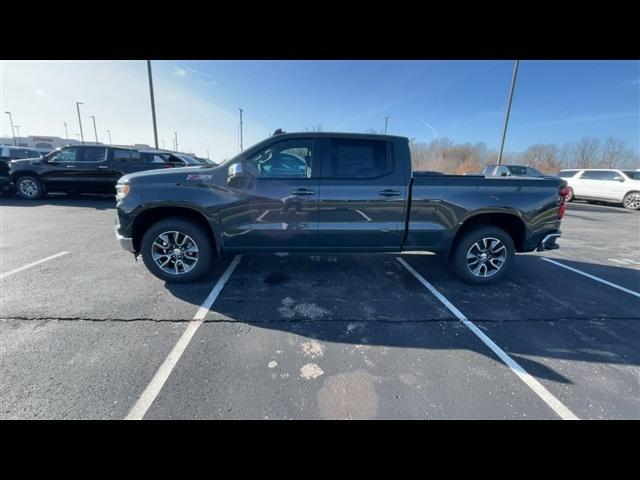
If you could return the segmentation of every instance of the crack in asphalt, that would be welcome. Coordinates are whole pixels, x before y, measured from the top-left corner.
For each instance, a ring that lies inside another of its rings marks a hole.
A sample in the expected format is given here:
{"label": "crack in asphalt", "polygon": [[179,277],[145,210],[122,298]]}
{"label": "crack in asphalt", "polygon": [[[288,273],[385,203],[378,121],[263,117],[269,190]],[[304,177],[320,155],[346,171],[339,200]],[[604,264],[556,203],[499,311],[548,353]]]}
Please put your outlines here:
{"label": "crack in asphalt", "polygon": [[[214,319],[204,319],[204,323],[252,324],[269,324],[282,323],[286,324],[297,323],[374,323],[397,324],[407,324],[433,322],[460,322],[455,318],[430,318],[407,320],[395,320],[384,318],[363,319],[359,318],[345,318],[309,319],[305,318],[248,320],[226,319]],[[9,317],[0,319],[0,321],[75,321],[98,322],[121,322],[125,323],[142,322],[167,323],[188,323],[193,319],[160,319],[144,317],[132,318],[100,318],[78,317]],[[583,317],[577,316],[550,319],[536,318],[509,318],[505,319],[485,318],[474,318],[468,320],[478,323],[499,323],[534,322],[547,323],[577,321],[640,321],[640,317]]]}

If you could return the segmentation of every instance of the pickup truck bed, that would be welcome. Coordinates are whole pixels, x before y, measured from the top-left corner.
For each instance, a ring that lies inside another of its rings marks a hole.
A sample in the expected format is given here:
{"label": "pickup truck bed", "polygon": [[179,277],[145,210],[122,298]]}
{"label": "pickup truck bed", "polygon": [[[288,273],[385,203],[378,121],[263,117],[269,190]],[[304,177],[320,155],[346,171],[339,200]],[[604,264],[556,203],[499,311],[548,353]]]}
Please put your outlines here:
{"label": "pickup truck bed", "polygon": [[425,250],[440,253],[451,259],[454,270],[465,281],[477,284],[491,283],[505,275],[513,261],[514,253],[555,248],[564,207],[564,180],[552,178],[486,178],[476,175],[462,176],[412,171],[408,140],[403,137],[376,135],[307,132],[272,136],[219,166],[140,173],[125,176],[118,182],[117,235],[124,249],[141,256],[152,273],[167,281],[182,282],[192,281],[204,274],[212,258],[223,252],[299,251],[366,252]]}

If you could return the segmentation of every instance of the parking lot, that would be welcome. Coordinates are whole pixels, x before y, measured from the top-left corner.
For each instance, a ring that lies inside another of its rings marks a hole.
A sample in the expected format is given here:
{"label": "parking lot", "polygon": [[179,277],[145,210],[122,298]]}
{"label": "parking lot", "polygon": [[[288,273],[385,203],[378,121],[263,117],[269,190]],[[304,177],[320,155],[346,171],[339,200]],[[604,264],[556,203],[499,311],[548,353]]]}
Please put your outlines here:
{"label": "parking lot", "polygon": [[0,319],[0,419],[66,418],[115,419],[358,419],[362,418],[415,419],[640,419],[640,213],[617,207],[572,202],[563,221],[559,250],[521,255],[505,283],[476,288],[456,280],[442,259],[425,253],[312,255],[304,254],[229,255],[218,262],[204,281],[186,285],[164,284],[120,248],[114,236],[115,200],[111,197],[70,198],[61,195],[34,202],[2,197],[0,211]]}

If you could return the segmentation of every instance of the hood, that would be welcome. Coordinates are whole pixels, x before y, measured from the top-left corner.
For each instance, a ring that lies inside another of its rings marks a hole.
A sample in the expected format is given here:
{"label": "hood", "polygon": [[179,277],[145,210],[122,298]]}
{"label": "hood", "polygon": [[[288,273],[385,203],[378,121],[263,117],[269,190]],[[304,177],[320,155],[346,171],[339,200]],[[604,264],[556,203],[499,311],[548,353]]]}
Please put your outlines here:
{"label": "hood", "polygon": [[207,165],[194,165],[194,166],[175,168],[171,168],[156,170],[150,170],[133,173],[122,176],[117,183],[136,183],[140,182],[144,183],[151,182],[165,182],[178,181],[184,179],[187,174],[201,173],[205,174],[217,172],[220,168]]}

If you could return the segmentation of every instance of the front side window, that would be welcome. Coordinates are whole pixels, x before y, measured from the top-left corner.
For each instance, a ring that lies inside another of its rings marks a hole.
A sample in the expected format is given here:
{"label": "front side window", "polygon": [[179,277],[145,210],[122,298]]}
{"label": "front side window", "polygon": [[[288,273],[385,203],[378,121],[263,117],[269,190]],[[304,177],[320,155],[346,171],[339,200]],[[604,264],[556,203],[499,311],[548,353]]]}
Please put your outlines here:
{"label": "front side window", "polygon": [[359,179],[380,177],[389,173],[391,169],[387,147],[387,143],[383,141],[371,140],[335,139],[331,140],[330,159],[330,163],[327,170],[323,169],[322,176],[332,178],[350,178]]}
{"label": "front side window", "polygon": [[83,161],[88,162],[101,162],[106,159],[107,149],[98,147],[85,147],[84,152]]}
{"label": "front side window", "polygon": [[70,147],[72,148],[67,148],[63,149],[58,152],[53,154],[50,161],[65,162],[76,162],[79,155],[79,148],[75,147]]}
{"label": "front side window", "polygon": [[131,153],[131,151],[127,150],[114,149],[114,161],[129,162],[133,161]]}
{"label": "front side window", "polygon": [[246,163],[248,172],[258,178],[309,178],[311,174],[312,140],[293,140],[272,145],[251,157]]}

